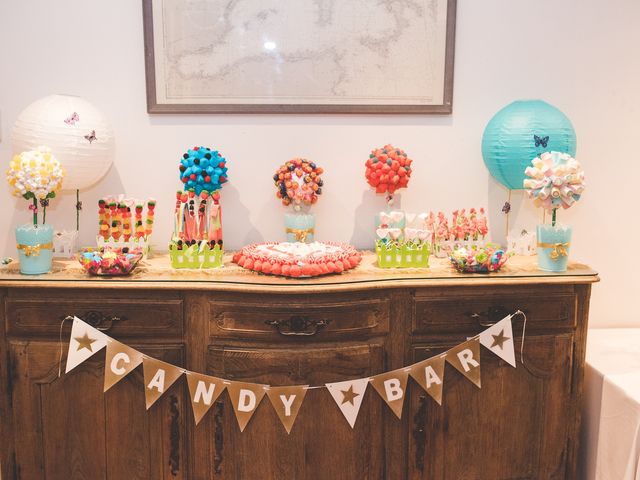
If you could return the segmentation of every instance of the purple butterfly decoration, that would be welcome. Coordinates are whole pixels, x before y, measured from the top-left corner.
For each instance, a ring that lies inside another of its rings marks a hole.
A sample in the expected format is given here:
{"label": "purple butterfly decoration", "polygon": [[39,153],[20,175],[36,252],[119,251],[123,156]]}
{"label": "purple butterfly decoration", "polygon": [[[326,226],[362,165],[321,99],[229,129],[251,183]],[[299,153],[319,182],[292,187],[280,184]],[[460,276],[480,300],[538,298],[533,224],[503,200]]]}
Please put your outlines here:
{"label": "purple butterfly decoration", "polygon": [[73,114],[64,120],[64,124],[65,123],[68,125],[73,125],[80,120],[78,115],[77,112],[73,112]]}
{"label": "purple butterfly decoration", "polygon": [[507,201],[508,202],[505,202],[502,208],[502,212],[506,214],[507,214],[510,212],[511,208],[511,204]]}
{"label": "purple butterfly decoration", "polygon": [[93,141],[96,141],[97,139],[95,130],[92,130],[89,134],[85,135],[84,136],[85,139],[89,141],[90,145]]}

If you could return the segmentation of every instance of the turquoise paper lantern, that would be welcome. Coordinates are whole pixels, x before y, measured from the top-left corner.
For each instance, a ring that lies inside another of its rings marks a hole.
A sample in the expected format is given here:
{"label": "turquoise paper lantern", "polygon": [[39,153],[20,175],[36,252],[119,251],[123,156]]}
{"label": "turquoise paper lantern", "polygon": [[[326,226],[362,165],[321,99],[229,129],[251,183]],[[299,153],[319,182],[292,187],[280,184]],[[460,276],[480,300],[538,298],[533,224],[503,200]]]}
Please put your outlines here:
{"label": "turquoise paper lantern", "polygon": [[509,104],[494,115],[485,128],[482,140],[482,153],[485,164],[494,178],[511,190],[523,189],[524,172],[531,160],[546,151],[556,151],[576,156],[576,135],[570,120],[557,108],[541,100],[520,100]]}

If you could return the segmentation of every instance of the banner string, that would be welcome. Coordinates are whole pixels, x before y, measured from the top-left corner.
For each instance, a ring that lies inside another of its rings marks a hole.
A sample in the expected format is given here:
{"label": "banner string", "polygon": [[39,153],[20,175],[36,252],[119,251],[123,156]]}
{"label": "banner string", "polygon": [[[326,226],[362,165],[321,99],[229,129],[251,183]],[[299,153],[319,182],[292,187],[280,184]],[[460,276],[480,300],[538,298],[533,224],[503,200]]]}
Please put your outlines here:
{"label": "banner string", "polygon": [[[74,316],[67,316],[61,320],[59,335],[59,353],[58,378],[61,376],[63,351],[62,333],[64,325],[67,320],[73,320]],[[507,316],[511,319],[520,314],[523,318],[523,323],[522,336],[520,350],[521,363],[524,364],[524,347],[525,333],[527,318],[524,312],[518,310]],[[442,358],[447,356],[454,347],[430,358]],[[306,386],[304,390],[313,390],[328,387],[325,385],[318,385],[314,386]],[[408,372],[421,362],[416,363],[399,369]],[[186,369],[173,366],[183,374],[195,373]],[[142,359],[152,360],[156,359],[141,352]],[[479,334],[471,337],[467,337],[467,341],[481,338]],[[233,382],[222,378],[222,384],[229,385]],[[107,343],[115,340],[110,337],[105,335]],[[269,390],[270,385],[263,385],[264,390]],[[366,380],[370,382],[374,379],[370,377]]]}
{"label": "banner string", "polygon": [[60,326],[59,333],[59,347],[58,378],[61,378],[62,362],[63,351],[62,334],[64,325],[66,320],[73,320],[73,316],[66,316],[66,317],[62,319]]}
{"label": "banner string", "polygon": [[525,335],[527,319],[526,314],[520,310],[518,310],[513,314],[511,316],[512,318],[517,315],[521,315],[523,318],[523,324],[521,341],[520,352],[521,362],[524,366],[524,349]]}

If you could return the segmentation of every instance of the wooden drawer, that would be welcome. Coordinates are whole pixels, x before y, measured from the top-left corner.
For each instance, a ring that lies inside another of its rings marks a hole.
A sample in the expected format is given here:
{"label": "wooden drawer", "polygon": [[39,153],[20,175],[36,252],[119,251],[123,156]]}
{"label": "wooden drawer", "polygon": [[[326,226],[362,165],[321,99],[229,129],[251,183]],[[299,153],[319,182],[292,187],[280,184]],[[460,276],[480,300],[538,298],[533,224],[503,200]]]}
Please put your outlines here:
{"label": "wooden drawer", "polygon": [[92,290],[73,292],[48,290],[44,296],[42,290],[24,291],[13,291],[5,300],[5,311],[8,335],[44,336],[58,338],[61,320],[69,315],[75,315],[118,339],[130,337],[182,339],[183,325],[183,300],[176,294],[149,292],[119,294]]}
{"label": "wooden drawer", "polygon": [[532,290],[528,293],[507,291],[503,294],[494,290],[490,293],[477,293],[438,295],[416,295],[412,325],[412,333],[477,332],[520,309],[527,315],[527,329],[552,329],[573,328],[576,324],[576,295],[570,292],[556,292],[549,290],[538,292]]}
{"label": "wooden drawer", "polygon": [[286,339],[327,339],[344,336],[366,336],[386,333],[389,329],[390,307],[390,298],[381,294],[365,295],[361,294],[339,295],[318,294],[320,295],[294,295],[262,297],[248,295],[228,296],[210,300],[210,335],[212,340],[218,337],[248,337],[279,340]]}

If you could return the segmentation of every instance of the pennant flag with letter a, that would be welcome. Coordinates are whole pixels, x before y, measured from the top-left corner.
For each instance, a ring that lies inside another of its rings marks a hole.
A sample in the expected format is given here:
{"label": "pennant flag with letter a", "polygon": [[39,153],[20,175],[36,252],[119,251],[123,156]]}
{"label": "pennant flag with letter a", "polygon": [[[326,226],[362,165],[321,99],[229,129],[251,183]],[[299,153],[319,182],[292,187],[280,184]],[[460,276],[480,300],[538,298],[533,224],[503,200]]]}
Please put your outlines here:
{"label": "pennant flag with letter a", "polygon": [[225,389],[224,379],[219,378],[188,371],[186,375],[196,426],[212,406],[215,401]]}
{"label": "pennant flag with letter a", "polygon": [[107,343],[106,350],[104,386],[104,392],[105,392],[137,367],[142,362],[143,358],[142,353],[126,345],[112,339]]}
{"label": "pennant flag with letter a", "polygon": [[182,374],[183,370],[175,366],[159,360],[147,357],[143,357],[143,368],[145,391],[146,409],[148,410],[169,388]]}
{"label": "pennant flag with letter a", "polygon": [[303,401],[307,392],[308,385],[294,386],[270,387],[266,393],[283,425],[288,434],[290,433]]}
{"label": "pennant flag with letter a", "polygon": [[480,368],[480,343],[478,338],[476,337],[454,347],[447,351],[446,360],[455,368],[479,388],[481,387]]}
{"label": "pennant flag with letter a", "polygon": [[440,405],[442,404],[442,396],[443,390],[445,357],[440,355],[426,359],[411,366],[409,373],[416,382]]}
{"label": "pennant flag with letter a", "polygon": [[266,385],[241,382],[231,382],[227,386],[227,390],[233,406],[241,433],[252,417],[261,401],[266,393],[265,389]]}
{"label": "pennant flag with letter a", "polygon": [[380,374],[371,378],[371,384],[399,419],[401,418],[409,373],[407,369],[400,369]]}
{"label": "pennant flag with letter a", "polygon": [[65,374],[67,373],[105,347],[109,338],[108,336],[76,317],[74,317],[71,333],[67,358]]}
{"label": "pennant flag with letter a", "polygon": [[512,329],[512,316],[510,315],[480,333],[480,343],[496,355],[514,367],[516,367],[516,363],[514,347],[514,341]]}
{"label": "pennant flag with letter a", "polygon": [[354,427],[363,399],[369,381],[369,377],[361,379],[325,384],[329,392],[352,428]]}

